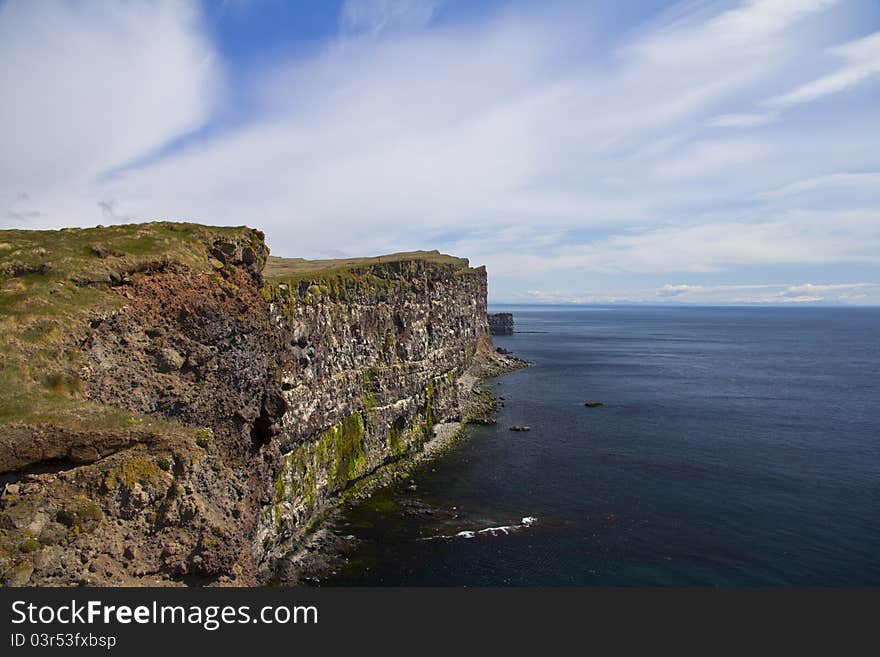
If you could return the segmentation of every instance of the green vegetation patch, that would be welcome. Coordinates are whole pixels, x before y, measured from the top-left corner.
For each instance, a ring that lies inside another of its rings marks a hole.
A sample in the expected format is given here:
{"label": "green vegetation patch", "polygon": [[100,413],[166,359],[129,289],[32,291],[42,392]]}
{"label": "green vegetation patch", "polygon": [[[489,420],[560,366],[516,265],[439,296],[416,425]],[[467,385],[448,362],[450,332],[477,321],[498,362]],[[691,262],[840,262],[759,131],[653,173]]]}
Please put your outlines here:
{"label": "green vegetation patch", "polygon": [[389,449],[393,457],[396,458],[400,457],[408,451],[408,445],[405,440],[404,435],[404,430],[395,424],[390,427],[388,432],[387,443]]}
{"label": "green vegetation patch", "polygon": [[109,469],[104,478],[104,486],[110,490],[116,489],[121,486],[130,490],[137,483],[144,485],[156,485],[163,477],[170,476],[152,459],[146,455],[139,455],[128,458],[121,463]]}
{"label": "green vegetation patch", "polygon": [[290,480],[296,484],[290,496],[298,495],[309,513],[316,507],[317,498],[317,481],[314,454],[307,445],[299,445],[287,456],[286,469],[289,474]]}
{"label": "green vegetation patch", "polygon": [[87,530],[91,529],[103,520],[103,513],[100,508],[96,503],[84,496],[77,496],[71,500],[62,508],[56,513],[56,521],[70,528],[82,528]]}
{"label": "green vegetation patch", "polygon": [[318,441],[317,450],[317,460],[328,468],[328,483],[332,489],[342,489],[350,482],[364,475],[367,469],[366,456],[364,443],[365,427],[363,416],[359,413],[354,413],[345,417],[322,433]]}

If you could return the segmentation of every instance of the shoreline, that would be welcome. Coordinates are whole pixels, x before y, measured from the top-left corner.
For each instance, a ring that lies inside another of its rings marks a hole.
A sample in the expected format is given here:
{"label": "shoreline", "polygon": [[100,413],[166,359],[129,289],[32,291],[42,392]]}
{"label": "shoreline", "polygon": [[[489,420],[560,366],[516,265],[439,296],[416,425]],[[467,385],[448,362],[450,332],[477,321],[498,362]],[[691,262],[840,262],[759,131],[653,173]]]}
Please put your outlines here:
{"label": "shoreline", "polygon": [[486,417],[497,409],[498,399],[489,391],[478,387],[485,381],[528,367],[529,363],[510,354],[503,354],[492,350],[489,354],[483,353],[483,359],[473,364],[456,382],[460,388],[462,419],[458,421],[439,423],[433,426],[433,436],[420,450],[401,459],[384,465],[340,494],[339,500],[298,537],[292,539],[291,547],[282,557],[273,559],[267,564],[268,574],[263,585],[290,587],[319,585],[324,578],[334,574],[344,561],[345,549],[351,546],[350,542],[337,531],[343,512],[347,506],[366,500],[383,489],[408,479],[416,468],[435,459],[469,437],[468,427],[475,420]]}

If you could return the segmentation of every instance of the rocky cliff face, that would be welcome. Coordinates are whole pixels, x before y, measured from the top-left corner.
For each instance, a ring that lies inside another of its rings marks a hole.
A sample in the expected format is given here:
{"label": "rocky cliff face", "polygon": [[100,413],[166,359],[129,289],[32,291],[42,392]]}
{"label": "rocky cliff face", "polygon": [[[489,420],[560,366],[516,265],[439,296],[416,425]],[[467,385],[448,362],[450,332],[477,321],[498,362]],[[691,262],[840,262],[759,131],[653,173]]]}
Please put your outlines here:
{"label": "rocky cliff face", "polygon": [[[477,362],[496,358],[488,344],[485,270],[434,252],[347,261],[316,262],[270,259],[260,232],[247,229],[214,229],[182,224],[154,224],[49,234],[9,231],[0,237],[4,318],[0,326],[8,345],[24,349],[2,351],[0,471],[5,486],[0,505],[0,569],[7,584],[253,584],[271,576],[273,565],[334,503],[388,465],[420,450],[440,425],[460,420],[472,393],[465,372]],[[55,374],[32,364],[58,362]]]}
{"label": "rocky cliff face", "polygon": [[268,555],[284,552],[285,540],[306,526],[329,499],[384,465],[418,449],[431,438],[435,424],[461,420],[458,380],[472,361],[479,340],[486,335],[486,270],[468,268],[464,261],[403,260],[369,263],[339,272],[293,279],[270,287],[270,315],[287,355],[277,372],[285,413],[275,416],[270,432],[282,453],[282,466],[275,483],[274,502],[263,509],[258,534],[261,552]]}

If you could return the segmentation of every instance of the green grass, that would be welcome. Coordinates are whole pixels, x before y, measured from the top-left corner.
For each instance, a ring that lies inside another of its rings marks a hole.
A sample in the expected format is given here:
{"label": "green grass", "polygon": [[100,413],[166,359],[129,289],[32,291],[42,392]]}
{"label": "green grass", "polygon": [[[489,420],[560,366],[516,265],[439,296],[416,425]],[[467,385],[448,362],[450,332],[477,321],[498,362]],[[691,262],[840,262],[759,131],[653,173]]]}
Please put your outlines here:
{"label": "green grass", "polygon": [[408,262],[422,262],[451,267],[456,270],[469,268],[468,259],[442,254],[436,251],[422,251],[404,252],[374,257],[351,258],[320,260],[309,260],[298,258],[285,258],[269,256],[264,272],[264,277],[271,282],[283,282],[289,279],[304,279],[314,275],[331,276],[352,270],[368,268],[372,266]]}

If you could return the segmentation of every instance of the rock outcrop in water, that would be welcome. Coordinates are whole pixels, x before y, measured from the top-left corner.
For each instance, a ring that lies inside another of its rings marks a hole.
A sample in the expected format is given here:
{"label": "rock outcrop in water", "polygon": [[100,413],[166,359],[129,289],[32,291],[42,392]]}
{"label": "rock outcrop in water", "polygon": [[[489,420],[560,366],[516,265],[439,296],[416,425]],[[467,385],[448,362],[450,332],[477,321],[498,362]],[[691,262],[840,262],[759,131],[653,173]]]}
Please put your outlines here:
{"label": "rock outcrop in water", "polygon": [[260,231],[161,223],[63,231],[0,231],[0,332],[3,338],[0,366],[0,482],[0,573],[7,584],[58,585],[254,584],[272,577],[274,563],[340,499],[364,486],[379,473],[419,451],[434,435],[484,411],[488,400],[472,388],[476,378],[522,365],[492,350],[486,318],[486,271],[432,251],[326,262],[270,258]]}
{"label": "rock outcrop in water", "polygon": [[512,313],[490,313],[487,318],[490,331],[492,335],[511,335],[514,331],[514,321]]}

